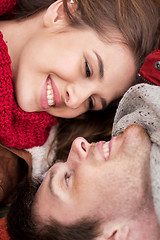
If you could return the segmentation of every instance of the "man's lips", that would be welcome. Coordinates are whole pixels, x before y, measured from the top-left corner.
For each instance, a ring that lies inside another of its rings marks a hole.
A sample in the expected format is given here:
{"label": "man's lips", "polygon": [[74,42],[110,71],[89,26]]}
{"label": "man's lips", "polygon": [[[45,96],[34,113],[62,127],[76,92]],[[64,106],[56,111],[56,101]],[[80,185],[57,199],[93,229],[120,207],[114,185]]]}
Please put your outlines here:
{"label": "man's lips", "polygon": [[53,79],[49,76],[48,76],[46,81],[43,87],[41,97],[41,104],[43,109],[48,109],[48,108],[56,106],[56,107],[60,105],[61,104],[61,100],[60,95],[55,83],[54,83]]}
{"label": "man's lips", "polygon": [[105,142],[106,141],[101,141],[97,143],[97,147],[100,154],[104,160],[105,161],[108,159],[111,151],[111,141]]}

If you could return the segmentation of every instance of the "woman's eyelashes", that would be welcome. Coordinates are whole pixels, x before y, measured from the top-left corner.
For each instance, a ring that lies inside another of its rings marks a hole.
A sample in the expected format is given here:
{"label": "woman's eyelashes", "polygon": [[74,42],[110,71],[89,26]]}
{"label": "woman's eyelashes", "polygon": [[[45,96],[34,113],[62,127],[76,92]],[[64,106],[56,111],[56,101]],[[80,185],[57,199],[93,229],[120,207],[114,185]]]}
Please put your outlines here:
{"label": "woman's eyelashes", "polygon": [[85,58],[85,73],[87,78],[90,78],[92,74],[92,73],[87,60]]}
{"label": "woman's eyelashes", "polygon": [[89,111],[93,110],[95,106],[94,105],[94,101],[93,97],[90,96],[88,99],[88,107]]}

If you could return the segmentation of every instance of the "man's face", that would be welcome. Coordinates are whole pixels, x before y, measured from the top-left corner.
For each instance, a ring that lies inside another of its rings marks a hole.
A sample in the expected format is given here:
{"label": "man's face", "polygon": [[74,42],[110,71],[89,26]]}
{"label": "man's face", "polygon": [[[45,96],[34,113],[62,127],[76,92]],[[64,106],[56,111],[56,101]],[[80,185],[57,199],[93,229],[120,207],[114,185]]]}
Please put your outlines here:
{"label": "man's face", "polygon": [[37,192],[36,197],[35,210],[39,215],[44,222],[51,217],[63,224],[70,224],[83,217],[94,216],[104,220],[111,221],[120,217],[125,217],[132,213],[143,204],[143,201],[145,197],[145,190],[150,181],[149,168],[149,157],[151,144],[148,136],[143,128],[137,125],[132,125],[126,129],[122,135],[112,138],[109,144],[105,142],[101,142],[89,144],[84,138],[78,138],[73,142],[67,162],[63,163],[57,163],[50,169]]}

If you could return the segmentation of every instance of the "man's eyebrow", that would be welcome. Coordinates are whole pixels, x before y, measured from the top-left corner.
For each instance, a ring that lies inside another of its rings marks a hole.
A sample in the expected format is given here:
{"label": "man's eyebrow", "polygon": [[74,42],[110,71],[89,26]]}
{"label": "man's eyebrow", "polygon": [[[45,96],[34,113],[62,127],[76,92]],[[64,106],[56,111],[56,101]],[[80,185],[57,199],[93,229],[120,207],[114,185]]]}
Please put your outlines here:
{"label": "man's eyebrow", "polygon": [[98,61],[99,71],[99,77],[100,79],[103,78],[104,74],[104,67],[103,62],[100,55],[96,52],[94,50],[94,52],[96,56]]}
{"label": "man's eyebrow", "polygon": [[58,197],[58,195],[56,194],[52,185],[52,178],[53,180],[55,173],[55,169],[51,174],[50,172],[49,186],[50,192],[56,197]]}
{"label": "man's eyebrow", "polygon": [[107,103],[106,99],[102,98],[99,100],[101,100],[102,108],[102,110],[105,110],[107,107]]}

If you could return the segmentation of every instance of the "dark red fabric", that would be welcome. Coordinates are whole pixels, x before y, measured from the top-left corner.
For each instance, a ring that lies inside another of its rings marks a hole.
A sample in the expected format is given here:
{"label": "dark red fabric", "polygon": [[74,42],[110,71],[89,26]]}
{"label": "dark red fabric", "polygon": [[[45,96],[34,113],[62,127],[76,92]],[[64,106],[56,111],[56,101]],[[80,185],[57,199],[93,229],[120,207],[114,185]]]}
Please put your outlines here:
{"label": "dark red fabric", "polygon": [[[32,146],[42,145],[46,140],[48,136],[50,127],[56,123],[56,119],[46,113],[32,113],[30,114],[26,113],[19,108],[15,101],[13,88],[12,83],[11,61],[8,54],[8,50],[3,38],[2,34],[0,32],[0,141],[8,146],[13,147],[20,149],[34,147]],[[16,4],[16,0],[0,0],[0,15],[5,13],[9,13]],[[6,218],[0,218],[0,240],[11,240],[7,231]]]}
{"label": "dark red fabric", "polygon": [[7,13],[11,11],[14,6],[15,6],[17,1],[15,0],[0,0],[0,15],[4,15],[2,14]]}
{"label": "dark red fabric", "polygon": [[9,235],[7,231],[7,229],[6,218],[4,217],[5,218],[0,218],[0,240],[11,240]]}
{"label": "dark red fabric", "polygon": [[160,64],[160,50],[158,49],[157,49],[147,56],[143,65],[140,70],[140,75],[144,81],[145,82],[146,82],[160,86],[160,67],[159,69],[156,67],[159,61]]}
{"label": "dark red fabric", "polygon": [[[56,119],[52,116],[45,112],[39,112],[30,113],[24,112],[17,104],[14,96],[14,92],[12,82],[11,60],[8,54],[8,49],[6,43],[4,42],[2,33],[0,31],[0,141],[4,144],[9,147],[13,147],[18,149],[22,149],[31,148],[35,146],[40,146],[44,144],[48,137],[50,128],[56,124]],[[6,11],[8,6],[9,8],[15,4],[15,1],[11,0],[3,1],[5,0],[0,0],[0,12],[3,13]],[[6,1],[6,6],[4,5]]]}

